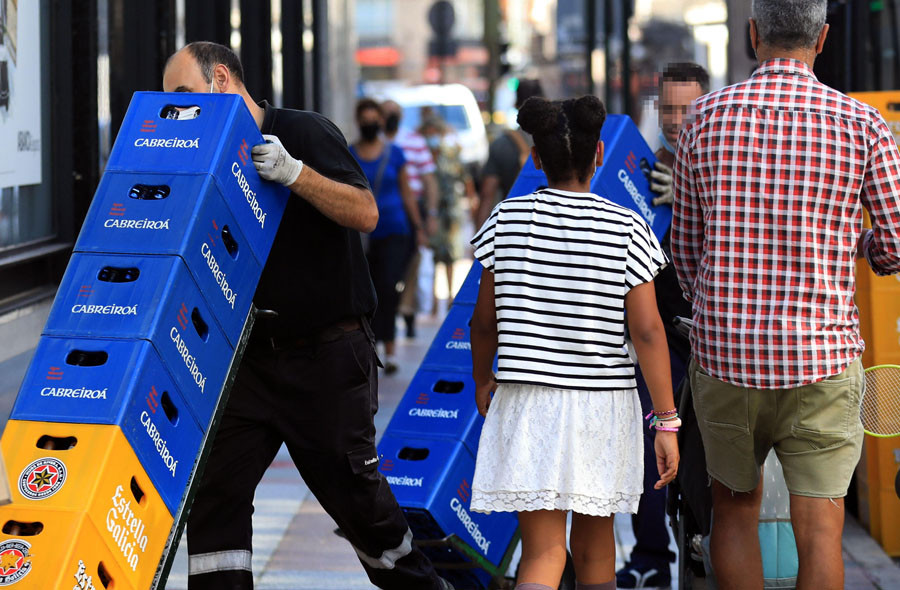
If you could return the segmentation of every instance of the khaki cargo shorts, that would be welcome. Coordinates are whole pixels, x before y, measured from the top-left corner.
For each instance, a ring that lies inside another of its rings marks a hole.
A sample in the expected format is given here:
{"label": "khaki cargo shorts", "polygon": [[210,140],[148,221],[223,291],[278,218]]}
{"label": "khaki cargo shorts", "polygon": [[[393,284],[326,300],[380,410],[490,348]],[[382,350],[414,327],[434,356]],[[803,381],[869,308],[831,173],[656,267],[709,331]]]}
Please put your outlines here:
{"label": "khaki cargo shorts", "polygon": [[694,406],[704,446],[708,474],[733,491],[746,492],[754,490],[759,483],[760,469],[770,449],[774,448],[782,465],[787,486],[791,494],[814,497],[836,498],[846,496],[852,474],[860,458],[864,432],[860,418],[860,405],[864,384],[861,362],[858,358],[842,373],[816,383],[792,389],[775,390],[746,388],[722,382],[710,376],[692,359],[689,370]]}

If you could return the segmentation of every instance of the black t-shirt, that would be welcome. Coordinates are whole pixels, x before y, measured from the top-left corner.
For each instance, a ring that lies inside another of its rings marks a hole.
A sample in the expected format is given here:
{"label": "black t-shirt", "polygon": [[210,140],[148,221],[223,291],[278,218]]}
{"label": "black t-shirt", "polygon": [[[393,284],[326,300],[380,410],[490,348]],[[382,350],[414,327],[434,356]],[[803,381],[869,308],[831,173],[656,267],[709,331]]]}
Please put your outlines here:
{"label": "black t-shirt", "polygon": [[[340,225],[326,217],[305,200],[296,195],[291,195],[254,297],[257,308],[276,310],[280,316],[270,324],[276,337],[287,339],[309,336],[334,323],[354,316],[371,315],[376,308],[376,297],[358,231]],[[264,101],[258,104],[266,110],[261,132],[277,136],[290,154],[322,175],[339,182],[369,190],[366,178],[347,148],[346,140],[336,126],[325,117],[313,112],[276,108]]]}

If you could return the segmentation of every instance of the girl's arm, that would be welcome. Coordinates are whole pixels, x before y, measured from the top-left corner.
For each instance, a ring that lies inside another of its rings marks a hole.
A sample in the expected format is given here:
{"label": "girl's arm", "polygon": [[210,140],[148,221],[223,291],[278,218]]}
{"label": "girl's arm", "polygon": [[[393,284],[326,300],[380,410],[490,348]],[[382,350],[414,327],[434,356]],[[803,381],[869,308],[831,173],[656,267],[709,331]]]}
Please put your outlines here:
{"label": "girl's arm", "polygon": [[[633,287],[625,296],[625,306],[629,330],[642,372],[650,393],[654,410],[667,411],[675,408],[671,382],[669,351],[664,328],[658,312],[653,281]],[[676,432],[656,431],[655,442],[658,468],[661,478],[654,486],[659,489],[673,480],[677,472],[679,457]]]}
{"label": "girl's arm", "polygon": [[479,292],[471,322],[471,344],[473,363],[473,377],[476,387],[475,394],[478,411],[482,416],[486,416],[491,399],[491,393],[496,387],[495,376],[492,369],[498,346],[498,335],[494,291],[494,274],[485,268],[482,272]]}

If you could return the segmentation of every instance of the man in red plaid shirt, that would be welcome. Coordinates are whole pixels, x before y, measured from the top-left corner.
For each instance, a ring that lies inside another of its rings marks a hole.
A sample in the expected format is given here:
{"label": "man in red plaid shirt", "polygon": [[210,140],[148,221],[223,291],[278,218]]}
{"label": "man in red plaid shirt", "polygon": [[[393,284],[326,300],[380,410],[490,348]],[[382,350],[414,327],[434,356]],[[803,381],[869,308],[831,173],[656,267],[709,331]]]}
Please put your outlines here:
{"label": "man in red plaid shirt", "polygon": [[[859,358],[864,348],[855,301],[855,257],[864,256],[878,275],[900,272],[900,156],[889,128],[876,110],[819,83],[811,68],[825,41],[827,0],[754,0],[749,32],[760,66],[749,80],[702,97],[695,102],[694,117],[680,135],[677,148],[672,253],[681,286],[693,309],[691,384],[712,486],[714,513],[711,546],[712,563],[721,588],[762,588],[762,569],[757,528],[761,492],[759,467],[773,446],[777,452],[791,496],[791,515],[799,556],[798,588],[844,588],[841,543],[845,496],[860,453],[863,434],[858,412],[863,380]],[[874,232],[862,230],[863,207],[870,213]]]}

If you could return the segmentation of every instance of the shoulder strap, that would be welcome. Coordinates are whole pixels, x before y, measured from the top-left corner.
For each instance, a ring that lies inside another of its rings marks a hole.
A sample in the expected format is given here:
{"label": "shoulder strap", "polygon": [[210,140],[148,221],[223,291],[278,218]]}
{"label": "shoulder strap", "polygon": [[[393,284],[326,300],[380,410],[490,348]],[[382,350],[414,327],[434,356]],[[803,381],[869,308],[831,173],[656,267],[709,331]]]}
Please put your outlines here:
{"label": "shoulder strap", "polygon": [[516,130],[507,130],[505,133],[513,142],[516,146],[519,152],[519,160],[520,168],[524,166],[530,154],[530,148],[520,132]]}
{"label": "shoulder strap", "polygon": [[381,188],[382,180],[392,152],[392,144],[389,142],[385,142],[383,152],[372,188],[373,190],[373,195],[377,198]]}

